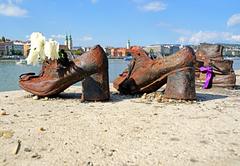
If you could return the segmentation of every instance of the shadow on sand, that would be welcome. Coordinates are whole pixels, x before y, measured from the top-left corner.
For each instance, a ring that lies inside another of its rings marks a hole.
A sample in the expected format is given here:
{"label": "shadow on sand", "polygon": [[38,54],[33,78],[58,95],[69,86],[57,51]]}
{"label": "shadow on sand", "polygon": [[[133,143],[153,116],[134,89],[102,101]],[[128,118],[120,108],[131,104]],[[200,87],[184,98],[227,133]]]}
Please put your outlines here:
{"label": "shadow on sand", "polygon": [[[200,101],[209,101],[219,99],[223,99],[229,97],[225,95],[214,94],[202,93],[197,93],[197,100]],[[111,96],[109,102],[120,102],[124,100],[126,100],[140,98],[140,96],[138,95],[121,95],[117,93],[113,92],[111,92]],[[57,96],[54,97],[56,97],[67,100],[70,99],[81,99],[81,93],[67,93],[63,92]]]}
{"label": "shadow on sand", "polygon": [[223,99],[229,97],[225,95],[213,94],[199,93],[197,93],[197,100],[200,101],[207,101],[219,99]]}
{"label": "shadow on sand", "polygon": [[[138,98],[141,96],[133,95],[134,96],[130,95],[121,95],[115,92],[111,92],[110,94],[110,98],[109,102],[119,102],[125,100],[137,98]],[[57,98],[66,100],[77,99],[81,100],[82,93],[69,93],[63,92],[56,96],[52,96],[49,98]],[[88,102],[87,100],[86,102]]]}
{"label": "shadow on sand", "polygon": [[64,92],[57,95],[58,96],[54,96],[52,97],[57,97],[63,99],[67,99],[65,100],[70,99],[81,99],[82,93],[68,93]]}

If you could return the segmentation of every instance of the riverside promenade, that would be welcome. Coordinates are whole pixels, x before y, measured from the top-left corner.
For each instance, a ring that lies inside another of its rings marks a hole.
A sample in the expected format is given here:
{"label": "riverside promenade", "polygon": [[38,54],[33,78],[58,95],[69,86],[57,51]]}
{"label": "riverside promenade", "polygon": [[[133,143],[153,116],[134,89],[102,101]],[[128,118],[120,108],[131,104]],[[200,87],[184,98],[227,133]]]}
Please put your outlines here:
{"label": "riverside promenade", "polygon": [[222,165],[235,166],[240,165],[240,70],[236,71],[237,77],[237,86],[235,90],[219,89],[202,90],[201,88],[197,88],[197,101],[191,102],[176,101],[172,100],[161,101],[157,101],[151,96],[136,97],[128,96],[121,96],[111,87],[111,101],[107,102],[91,102],[81,103],[79,99],[81,89],[75,86],[68,89],[57,98],[45,98],[39,99],[21,90],[17,91],[0,92],[0,165],[7,165],[11,166],[16,165],[86,165],[90,166],[97,165],[164,165]]}

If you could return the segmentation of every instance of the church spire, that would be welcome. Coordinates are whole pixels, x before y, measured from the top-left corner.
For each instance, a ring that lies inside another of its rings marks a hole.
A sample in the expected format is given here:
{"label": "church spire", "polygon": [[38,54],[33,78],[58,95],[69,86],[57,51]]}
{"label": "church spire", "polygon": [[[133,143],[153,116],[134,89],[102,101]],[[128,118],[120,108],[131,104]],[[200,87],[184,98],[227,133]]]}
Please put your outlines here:
{"label": "church spire", "polygon": [[66,33],[65,44],[68,48],[69,43],[68,39],[69,41],[68,36],[68,35]]}
{"label": "church spire", "polygon": [[69,37],[68,46],[69,50],[71,50],[73,46],[72,37],[70,33]]}

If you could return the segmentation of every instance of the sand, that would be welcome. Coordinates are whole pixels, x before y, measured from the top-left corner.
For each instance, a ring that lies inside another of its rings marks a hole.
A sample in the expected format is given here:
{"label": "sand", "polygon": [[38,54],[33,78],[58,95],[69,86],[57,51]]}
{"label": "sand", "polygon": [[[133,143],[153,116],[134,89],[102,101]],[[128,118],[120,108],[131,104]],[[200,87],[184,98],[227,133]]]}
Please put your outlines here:
{"label": "sand", "polygon": [[[239,86],[234,90],[217,89],[203,90],[197,87],[197,94],[198,100],[194,102],[159,102],[132,96],[120,96],[112,88],[111,101],[107,102],[91,102],[81,103],[79,97],[81,92],[80,87],[72,87],[67,90],[57,98],[53,99],[45,99],[34,100],[32,96],[23,91],[0,92],[0,110],[2,115],[0,115],[0,165],[21,165],[25,166],[29,165],[33,166],[40,165],[86,165],[90,166],[97,165],[118,165],[122,166],[145,165],[227,165],[237,166],[240,165],[240,90]],[[237,76],[237,85],[240,85],[240,76]],[[240,74],[239,70],[236,74]]]}

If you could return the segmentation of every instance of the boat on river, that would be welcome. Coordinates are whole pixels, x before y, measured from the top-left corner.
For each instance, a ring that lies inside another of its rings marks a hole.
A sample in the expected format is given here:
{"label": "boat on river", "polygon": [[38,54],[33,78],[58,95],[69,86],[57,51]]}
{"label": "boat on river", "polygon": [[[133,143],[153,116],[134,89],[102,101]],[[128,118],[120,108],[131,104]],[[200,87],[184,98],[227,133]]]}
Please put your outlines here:
{"label": "boat on river", "polygon": [[123,58],[125,62],[126,61],[130,61],[134,58],[131,56],[127,56]]}

